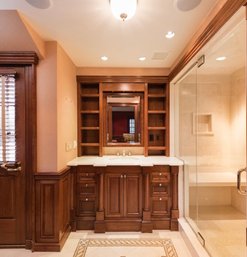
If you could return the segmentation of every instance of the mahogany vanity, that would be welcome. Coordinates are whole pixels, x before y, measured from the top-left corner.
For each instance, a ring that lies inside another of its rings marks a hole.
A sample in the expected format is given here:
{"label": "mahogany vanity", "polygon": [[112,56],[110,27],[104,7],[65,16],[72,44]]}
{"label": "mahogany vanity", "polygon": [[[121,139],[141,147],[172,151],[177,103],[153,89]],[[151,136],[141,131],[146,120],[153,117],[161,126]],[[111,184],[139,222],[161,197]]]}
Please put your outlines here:
{"label": "mahogany vanity", "polygon": [[[117,231],[135,231],[150,232],[154,229],[163,229],[178,230],[178,173],[180,161],[175,158],[167,157],[169,153],[169,89],[167,77],[137,76],[77,76],[78,88],[78,156],[75,160],[69,163],[74,173],[74,201],[73,230],[90,229],[96,232]],[[121,152],[124,156],[116,156]],[[115,156],[110,156],[114,150]]]}
{"label": "mahogany vanity", "polygon": [[[175,158],[165,157],[141,157],[141,160],[149,159],[138,164],[134,159],[128,162],[129,157],[120,157],[118,162],[112,163],[110,157],[80,157],[70,163],[76,176],[74,198],[75,213],[74,216],[74,230],[93,230],[99,233],[109,231],[133,231],[152,232],[153,229],[163,229],[178,230],[178,220],[179,215],[178,204],[178,173],[181,162]],[[155,158],[159,158],[159,161],[155,161]],[[102,161],[105,158],[108,162]]]}

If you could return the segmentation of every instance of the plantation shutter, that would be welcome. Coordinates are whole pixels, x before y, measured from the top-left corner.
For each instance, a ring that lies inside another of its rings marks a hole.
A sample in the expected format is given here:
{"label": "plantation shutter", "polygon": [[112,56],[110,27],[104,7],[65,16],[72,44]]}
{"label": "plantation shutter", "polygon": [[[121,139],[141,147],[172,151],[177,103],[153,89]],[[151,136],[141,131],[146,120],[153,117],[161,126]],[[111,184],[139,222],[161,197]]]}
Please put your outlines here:
{"label": "plantation shutter", "polygon": [[11,74],[0,74],[0,162],[3,163],[12,162],[16,162],[16,137],[15,120],[16,112],[15,81],[15,73]]}

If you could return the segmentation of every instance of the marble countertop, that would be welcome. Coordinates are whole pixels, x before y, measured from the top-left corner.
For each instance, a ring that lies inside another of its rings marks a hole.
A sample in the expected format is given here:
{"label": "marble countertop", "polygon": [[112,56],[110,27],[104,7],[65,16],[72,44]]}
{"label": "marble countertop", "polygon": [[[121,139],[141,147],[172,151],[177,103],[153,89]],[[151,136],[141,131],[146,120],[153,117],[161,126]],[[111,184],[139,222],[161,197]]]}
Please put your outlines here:
{"label": "marble countertop", "polygon": [[142,155],[123,156],[109,155],[108,155],[100,157],[96,156],[88,156],[78,157],[74,159],[67,163],[68,166],[90,165],[97,167],[116,166],[133,166],[150,167],[156,165],[182,166],[183,162],[179,159],[175,157],[155,156],[150,156],[146,157]]}

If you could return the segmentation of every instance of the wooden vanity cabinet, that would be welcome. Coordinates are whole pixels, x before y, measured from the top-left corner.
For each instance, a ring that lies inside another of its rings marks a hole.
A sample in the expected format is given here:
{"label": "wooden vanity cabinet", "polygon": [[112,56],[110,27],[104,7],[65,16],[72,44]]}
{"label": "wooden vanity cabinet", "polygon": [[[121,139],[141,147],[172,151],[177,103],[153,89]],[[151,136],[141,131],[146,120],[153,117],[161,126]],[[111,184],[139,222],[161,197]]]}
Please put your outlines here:
{"label": "wooden vanity cabinet", "polygon": [[108,231],[133,231],[152,232],[153,229],[163,229],[178,230],[178,220],[179,215],[178,206],[178,166],[159,165],[150,167],[130,166],[119,166],[95,167],[89,166],[78,166],[76,174],[76,193],[75,197],[76,209],[76,229],[91,229],[98,233],[102,233]]}
{"label": "wooden vanity cabinet", "polygon": [[135,222],[139,219],[139,225],[141,224],[142,210],[142,179],[141,168],[136,166],[134,167],[129,167],[124,166],[120,167],[107,167],[105,171],[105,198],[104,202],[105,208],[105,212],[106,228],[111,228],[111,230],[119,230],[119,228],[115,221],[121,219],[122,223],[126,225],[121,230],[128,230],[132,229],[127,227],[133,218]]}

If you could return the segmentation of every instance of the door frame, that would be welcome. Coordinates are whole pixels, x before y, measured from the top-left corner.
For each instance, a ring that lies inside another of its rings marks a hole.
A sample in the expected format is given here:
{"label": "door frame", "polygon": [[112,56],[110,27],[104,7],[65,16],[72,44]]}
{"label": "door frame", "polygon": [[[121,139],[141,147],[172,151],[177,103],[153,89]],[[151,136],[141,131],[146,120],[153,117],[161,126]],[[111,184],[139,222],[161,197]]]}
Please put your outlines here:
{"label": "door frame", "polygon": [[25,100],[26,119],[25,120],[25,168],[25,211],[26,217],[25,228],[25,249],[32,249],[32,245],[34,240],[34,178],[34,174],[37,170],[37,110],[36,81],[36,66],[38,63],[38,55],[34,52],[14,52],[0,52],[0,68],[13,68],[17,66],[24,68]]}

